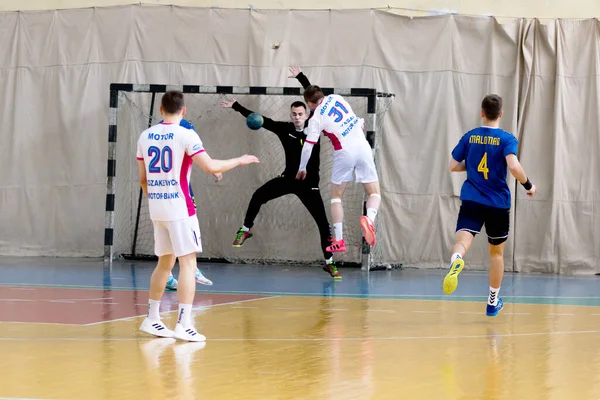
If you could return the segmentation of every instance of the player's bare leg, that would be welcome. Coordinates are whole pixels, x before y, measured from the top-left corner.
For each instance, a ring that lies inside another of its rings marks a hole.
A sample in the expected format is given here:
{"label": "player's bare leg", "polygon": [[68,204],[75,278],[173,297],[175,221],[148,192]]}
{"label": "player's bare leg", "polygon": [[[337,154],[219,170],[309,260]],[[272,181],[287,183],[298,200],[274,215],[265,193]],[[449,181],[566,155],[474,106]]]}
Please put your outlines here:
{"label": "player's bare leg", "polygon": [[503,253],[505,245],[505,242],[498,245],[489,244],[490,260],[489,282],[490,288],[486,312],[487,316],[496,316],[503,307],[503,303],[499,296],[499,292],[503,278],[504,272],[504,262]]}
{"label": "player's bare leg", "polygon": [[455,234],[455,242],[452,248],[451,264],[450,269],[443,282],[443,289],[446,294],[450,294],[454,292],[458,284],[458,276],[464,267],[464,262],[463,258],[469,250],[473,241],[474,236],[470,231],[460,230]]}
{"label": "player's bare leg", "polygon": [[196,262],[196,253],[192,253],[187,255],[179,257],[179,266],[180,270],[178,286],[178,296],[179,304],[178,321],[174,331],[174,337],[181,340],[198,342],[206,340],[205,336],[198,333],[194,327],[191,316],[193,300],[194,300],[196,285],[195,277],[197,265]]}
{"label": "player's bare leg", "polygon": [[161,337],[173,337],[173,331],[169,330],[160,319],[160,304],[165,288],[166,284],[176,260],[175,254],[160,255],[158,263],[152,274],[150,281],[149,300],[149,308],[148,313],[140,328],[144,332]]}
{"label": "player's bare leg", "polygon": [[368,197],[366,205],[367,211],[367,215],[360,218],[360,224],[363,230],[363,235],[366,241],[370,246],[374,246],[376,243],[376,237],[374,224],[375,218],[378,212],[381,203],[381,199],[379,182],[372,182],[368,183],[362,183],[367,193]]}
{"label": "player's bare leg", "polygon": [[343,221],[344,215],[342,203],[343,195],[347,185],[347,181],[340,184],[331,183],[331,203],[330,210],[334,233],[334,239],[331,245],[326,250],[333,253],[346,251],[345,243],[343,237]]}

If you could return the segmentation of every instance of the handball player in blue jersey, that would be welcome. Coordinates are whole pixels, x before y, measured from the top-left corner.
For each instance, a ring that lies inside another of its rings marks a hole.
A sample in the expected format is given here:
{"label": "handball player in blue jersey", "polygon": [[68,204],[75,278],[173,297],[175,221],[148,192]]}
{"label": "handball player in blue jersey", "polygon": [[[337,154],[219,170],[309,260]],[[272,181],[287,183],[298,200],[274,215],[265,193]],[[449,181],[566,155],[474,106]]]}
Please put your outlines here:
{"label": "handball player in blue jersey", "polygon": [[511,199],[511,195],[507,182],[507,169],[522,184],[529,196],[535,196],[536,188],[529,180],[517,157],[518,140],[511,134],[499,128],[499,123],[503,114],[501,97],[492,94],[485,97],[482,102],[481,116],[483,120],[483,126],[474,129],[465,134],[453,150],[449,168],[451,172],[467,172],[467,178],[462,187],[460,197],[462,202],[458,217],[455,242],[452,249],[451,267],[443,282],[443,289],[446,294],[453,293],[458,284],[458,276],[464,266],[463,258],[468,251],[476,234],[485,226],[488,237],[490,256],[490,266],[489,279],[490,289],[486,311],[487,316],[496,316],[503,306],[502,300],[498,297],[504,271],[503,251],[509,232]]}

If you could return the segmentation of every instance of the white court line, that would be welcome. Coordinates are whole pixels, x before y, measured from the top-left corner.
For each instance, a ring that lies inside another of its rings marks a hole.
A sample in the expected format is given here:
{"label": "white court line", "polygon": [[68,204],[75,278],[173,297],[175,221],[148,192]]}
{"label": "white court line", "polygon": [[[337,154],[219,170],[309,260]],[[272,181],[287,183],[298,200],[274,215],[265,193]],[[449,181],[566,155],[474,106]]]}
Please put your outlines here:
{"label": "white court line", "polygon": [[[344,299],[346,298],[362,300],[406,300],[403,298],[413,298],[425,300],[431,299],[443,301],[457,301],[452,299],[452,297],[445,296],[441,294],[410,294],[380,295],[371,295],[367,298],[362,298],[358,293],[339,293],[332,298],[336,299]],[[209,294],[247,294],[275,296],[279,297],[284,296],[313,297],[323,297],[323,292],[304,293],[286,292],[274,292],[262,291],[258,292],[252,291],[226,291],[222,292],[202,292]],[[546,296],[524,295],[503,295],[502,299],[524,298],[543,299],[600,299],[600,296]],[[459,299],[480,299],[487,298],[487,295],[455,295]],[[544,303],[539,305],[549,305]],[[442,298],[448,300],[440,300]]]}
{"label": "white court line", "polygon": [[108,300],[112,300],[115,298],[113,297],[100,297],[98,298],[88,298],[70,299],[65,299],[63,300],[76,301],[91,301]]}
{"label": "white court line", "polygon": [[349,309],[345,309],[329,308],[323,308],[319,310],[324,311],[349,311]]}
{"label": "white court line", "polygon": [[107,297],[105,298],[101,298],[79,299],[51,299],[53,300],[47,299],[0,299],[0,301],[11,302],[40,302],[63,303],[74,303],[82,301],[89,301],[108,300],[112,300],[114,297]]}
{"label": "white court line", "polygon": [[37,300],[27,299],[0,299],[0,301],[9,302],[33,302]]}
{"label": "white court line", "polygon": [[93,302],[90,304],[99,304],[112,305],[116,305],[121,303],[113,302]]}
{"label": "white court line", "polygon": [[442,312],[440,311],[423,311],[415,310],[411,312],[416,313],[425,313],[438,314]]}
{"label": "white court line", "polygon": [[0,400],[50,400],[50,399],[32,398],[24,398],[4,397],[0,397]]}
{"label": "white court line", "polygon": [[[243,300],[228,302],[217,304],[212,305],[204,306],[193,307],[192,310],[196,310],[207,309],[215,307],[234,304],[238,304],[247,302],[263,300],[277,298],[281,296],[271,296],[269,297],[264,297],[260,298]],[[87,324],[82,324],[77,326],[91,326],[98,325],[106,323],[128,320],[146,316],[146,312],[144,314],[105,321],[101,321]],[[177,313],[178,311],[177,309],[175,310],[165,311],[160,313],[161,315],[166,314],[173,313]],[[64,324],[67,325],[72,325],[70,324]]]}
{"label": "white court line", "polygon": [[384,310],[372,309],[368,309],[365,311],[378,312],[393,313],[397,312],[394,310]]}
{"label": "white court line", "polygon": [[[600,330],[588,330],[586,331],[568,331],[546,332],[518,333],[497,334],[491,335],[487,334],[473,335],[428,336],[401,336],[379,337],[359,337],[325,338],[207,338],[207,342],[242,342],[246,341],[250,342],[254,341],[261,342],[318,342],[341,341],[384,341],[427,340],[466,339],[489,339],[492,335],[494,338],[501,337],[522,337],[545,336],[567,335],[590,334],[600,334]],[[145,341],[153,340],[156,338],[136,337],[93,338],[34,338],[0,337],[0,341],[123,341]]]}
{"label": "white court line", "polygon": [[62,323],[42,322],[33,322],[13,321],[0,321],[0,324],[4,323],[5,324],[24,324],[43,325],[47,325],[66,326],[78,326],[80,325],[66,324]]}

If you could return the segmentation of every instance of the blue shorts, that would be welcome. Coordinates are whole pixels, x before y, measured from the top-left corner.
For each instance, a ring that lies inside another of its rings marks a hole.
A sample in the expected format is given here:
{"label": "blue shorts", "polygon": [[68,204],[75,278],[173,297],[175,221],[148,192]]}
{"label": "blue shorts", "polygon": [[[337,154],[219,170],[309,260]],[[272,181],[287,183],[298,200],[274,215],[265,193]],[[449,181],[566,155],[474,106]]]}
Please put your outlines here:
{"label": "blue shorts", "polygon": [[488,242],[493,245],[499,245],[505,242],[508,238],[510,223],[510,209],[504,209],[492,207],[475,202],[463,200],[459,213],[456,231],[467,231],[475,235],[479,233],[484,225],[488,236]]}

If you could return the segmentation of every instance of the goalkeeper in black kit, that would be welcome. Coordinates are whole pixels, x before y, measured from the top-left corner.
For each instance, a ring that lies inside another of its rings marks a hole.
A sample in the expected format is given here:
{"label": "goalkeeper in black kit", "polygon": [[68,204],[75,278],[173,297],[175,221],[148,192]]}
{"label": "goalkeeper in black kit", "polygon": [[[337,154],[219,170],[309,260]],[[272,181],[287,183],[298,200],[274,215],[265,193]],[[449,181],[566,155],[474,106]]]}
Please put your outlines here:
{"label": "goalkeeper in black kit", "polygon": [[[299,100],[291,104],[290,111],[291,121],[286,122],[273,120],[263,116],[264,122],[262,128],[275,133],[281,142],[285,155],[285,169],[282,174],[272,179],[256,190],[251,199],[246,214],[243,225],[239,230],[233,243],[233,247],[241,247],[245,241],[253,236],[251,229],[262,205],[271,200],[290,194],[296,195],[313,217],[319,229],[321,246],[325,260],[325,265],[323,269],[335,279],[341,279],[341,276],[332,258],[332,253],[325,250],[331,244],[331,233],[319,187],[320,143],[317,143],[307,166],[307,180],[295,180],[299,166],[303,145],[306,138],[305,130],[309,115],[305,104]],[[221,106],[225,108],[232,108],[247,118],[252,112],[234,100],[221,102]],[[311,83],[298,67],[290,67],[291,77],[295,77],[305,89]]]}

